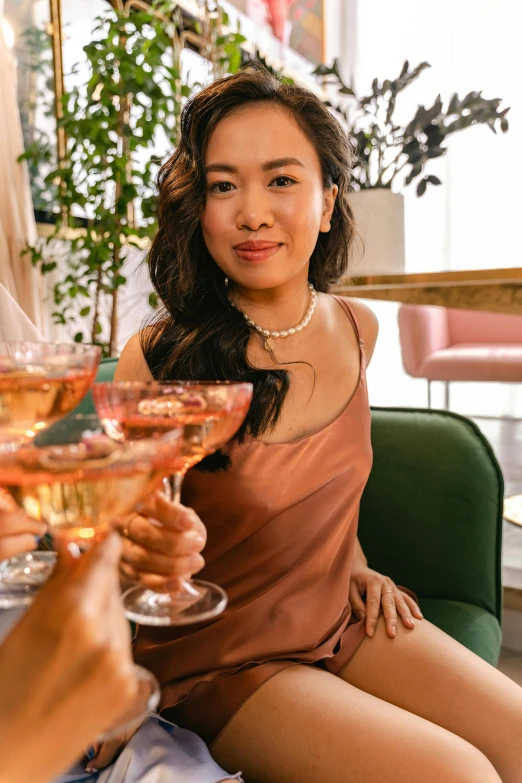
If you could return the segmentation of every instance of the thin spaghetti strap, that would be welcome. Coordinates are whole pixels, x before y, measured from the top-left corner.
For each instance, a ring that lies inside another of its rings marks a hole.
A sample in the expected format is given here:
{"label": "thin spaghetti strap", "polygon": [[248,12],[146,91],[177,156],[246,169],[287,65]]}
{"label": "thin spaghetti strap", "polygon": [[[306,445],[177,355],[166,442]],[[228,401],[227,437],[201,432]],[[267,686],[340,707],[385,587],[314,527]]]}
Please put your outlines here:
{"label": "thin spaghetti strap", "polygon": [[361,332],[357,318],[353,310],[351,305],[346,298],[336,295],[332,295],[339,303],[343,309],[348,315],[351,321],[357,338],[362,351],[364,344],[364,339]]}

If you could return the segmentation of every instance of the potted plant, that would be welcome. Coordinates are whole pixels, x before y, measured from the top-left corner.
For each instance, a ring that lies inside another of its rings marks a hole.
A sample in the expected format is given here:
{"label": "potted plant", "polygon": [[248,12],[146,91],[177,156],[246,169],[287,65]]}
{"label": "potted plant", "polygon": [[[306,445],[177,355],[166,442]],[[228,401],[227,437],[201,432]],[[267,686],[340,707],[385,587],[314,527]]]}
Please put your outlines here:
{"label": "potted plant", "polygon": [[[179,54],[186,36],[191,44],[202,41],[215,74],[235,71],[241,63],[241,44],[245,39],[237,32],[227,29],[228,18],[217,3],[205,6],[204,26],[196,20],[191,31],[186,31],[175,3],[163,0],[152,0],[149,6],[139,0],[123,0],[97,18],[92,40],[84,49],[89,77],[85,82],[64,94],[58,127],[64,128],[67,145],[65,156],[58,160],[54,149],[39,143],[30,145],[23,156],[36,170],[48,167],[45,184],[54,201],[55,229],[36,245],[27,249],[34,264],[51,277],[54,323],[65,328],[77,342],[99,343],[106,355],[114,355],[117,349],[120,291],[126,281],[124,263],[132,245],[143,248],[155,230],[154,199],[156,177],[161,161],[156,149],[159,136],[167,150],[175,146],[182,103],[199,85],[182,83]],[[150,294],[149,305],[156,306],[155,294]]]}
{"label": "potted plant", "polygon": [[417,194],[420,198],[430,185],[439,186],[442,180],[429,172],[429,163],[447,153],[446,140],[452,134],[478,124],[487,124],[495,134],[498,127],[503,132],[508,131],[507,108],[500,110],[501,99],[484,99],[481,92],[473,91],[461,99],[456,92],[445,106],[440,94],[429,108],[420,105],[408,125],[398,124],[394,118],[397,96],[431,66],[426,61],[411,69],[406,60],[396,80],[373,80],[371,94],[358,98],[353,89],[344,82],[340,74],[338,61],[331,66],[320,65],[313,73],[324,78],[327,84],[336,86],[340,95],[349,97],[344,106],[333,106],[329,100],[327,104],[340,114],[349,129],[356,148],[356,161],[353,171],[353,189],[351,203],[364,247],[364,257],[353,267],[372,272],[402,272],[405,266],[404,245],[404,199],[401,191],[407,186],[415,185]]}

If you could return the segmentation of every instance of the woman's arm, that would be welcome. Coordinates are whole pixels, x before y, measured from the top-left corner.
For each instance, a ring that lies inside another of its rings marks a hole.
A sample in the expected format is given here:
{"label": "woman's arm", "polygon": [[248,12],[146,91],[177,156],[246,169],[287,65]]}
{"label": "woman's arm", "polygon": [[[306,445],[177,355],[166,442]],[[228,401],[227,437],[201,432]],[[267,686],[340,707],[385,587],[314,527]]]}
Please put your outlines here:
{"label": "woman's arm", "polygon": [[367,366],[369,364],[373,355],[378,335],[379,327],[378,321],[374,312],[366,304],[350,297],[349,301],[358,322],[361,336],[364,341],[364,352]]}
{"label": "woman's arm", "polygon": [[355,550],[354,549],[353,563],[359,565],[363,565],[361,566],[367,567],[368,563],[366,556],[365,556],[359,541],[358,537],[356,537]]}

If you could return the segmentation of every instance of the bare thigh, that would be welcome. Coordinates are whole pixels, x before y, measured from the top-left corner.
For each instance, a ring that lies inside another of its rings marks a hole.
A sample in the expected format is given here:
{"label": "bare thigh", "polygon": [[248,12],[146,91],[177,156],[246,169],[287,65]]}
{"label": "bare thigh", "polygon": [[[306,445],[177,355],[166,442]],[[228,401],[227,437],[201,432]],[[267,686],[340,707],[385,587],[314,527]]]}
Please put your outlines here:
{"label": "bare thigh", "polygon": [[280,672],[258,689],[237,712],[210,749],[218,764],[226,768],[241,769],[247,783],[398,783],[499,783],[500,779],[491,764],[482,753],[463,739],[441,727],[363,691],[320,669],[298,665]]}
{"label": "bare thigh", "polygon": [[438,725],[459,736],[478,748],[494,765],[504,783],[516,783],[522,781],[522,688],[496,669],[426,620],[416,621],[415,629],[407,629],[399,622],[394,640],[387,636],[381,615],[374,637],[365,639],[352,658],[338,674],[342,679],[358,688]]}

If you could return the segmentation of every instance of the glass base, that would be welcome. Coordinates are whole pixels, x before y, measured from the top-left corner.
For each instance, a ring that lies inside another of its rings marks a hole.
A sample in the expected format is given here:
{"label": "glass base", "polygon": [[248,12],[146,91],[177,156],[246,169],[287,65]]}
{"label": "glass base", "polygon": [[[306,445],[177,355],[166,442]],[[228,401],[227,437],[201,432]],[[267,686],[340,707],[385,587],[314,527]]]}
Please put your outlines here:
{"label": "glass base", "polygon": [[115,725],[96,738],[96,742],[100,743],[110,740],[119,738],[121,734],[138,729],[145,719],[154,713],[159,703],[161,693],[159,684],[155,676],[148,670],[140,666],[134,665],[134,671],[138,686],[137,694],[130,709],[120,716]]}
{"label": "glass base", "polygon": [[12,454],[18,450],[20,446],[22,441],[21,440],[17,441],[0,441],[0,455],[8,455]]}
{"label": "glass base", "polygon": [[16,556],[0,562],[0,609],[4,609],[30,605],[40,588],[48,579],[54,568],[56,561],[56,552],[37,551]]}
{"label": "glass base", "polygon": [[122,600],[127,618],[142,625],[151,626],[170,626],[194,624],[210,619],[222,613],[226,607],[228,600],[225,591],[218,586],[201,580],[191,580],[185,584],[187,588],[176,593],[162,593],[138,586],[132,588],[123,593]]}

